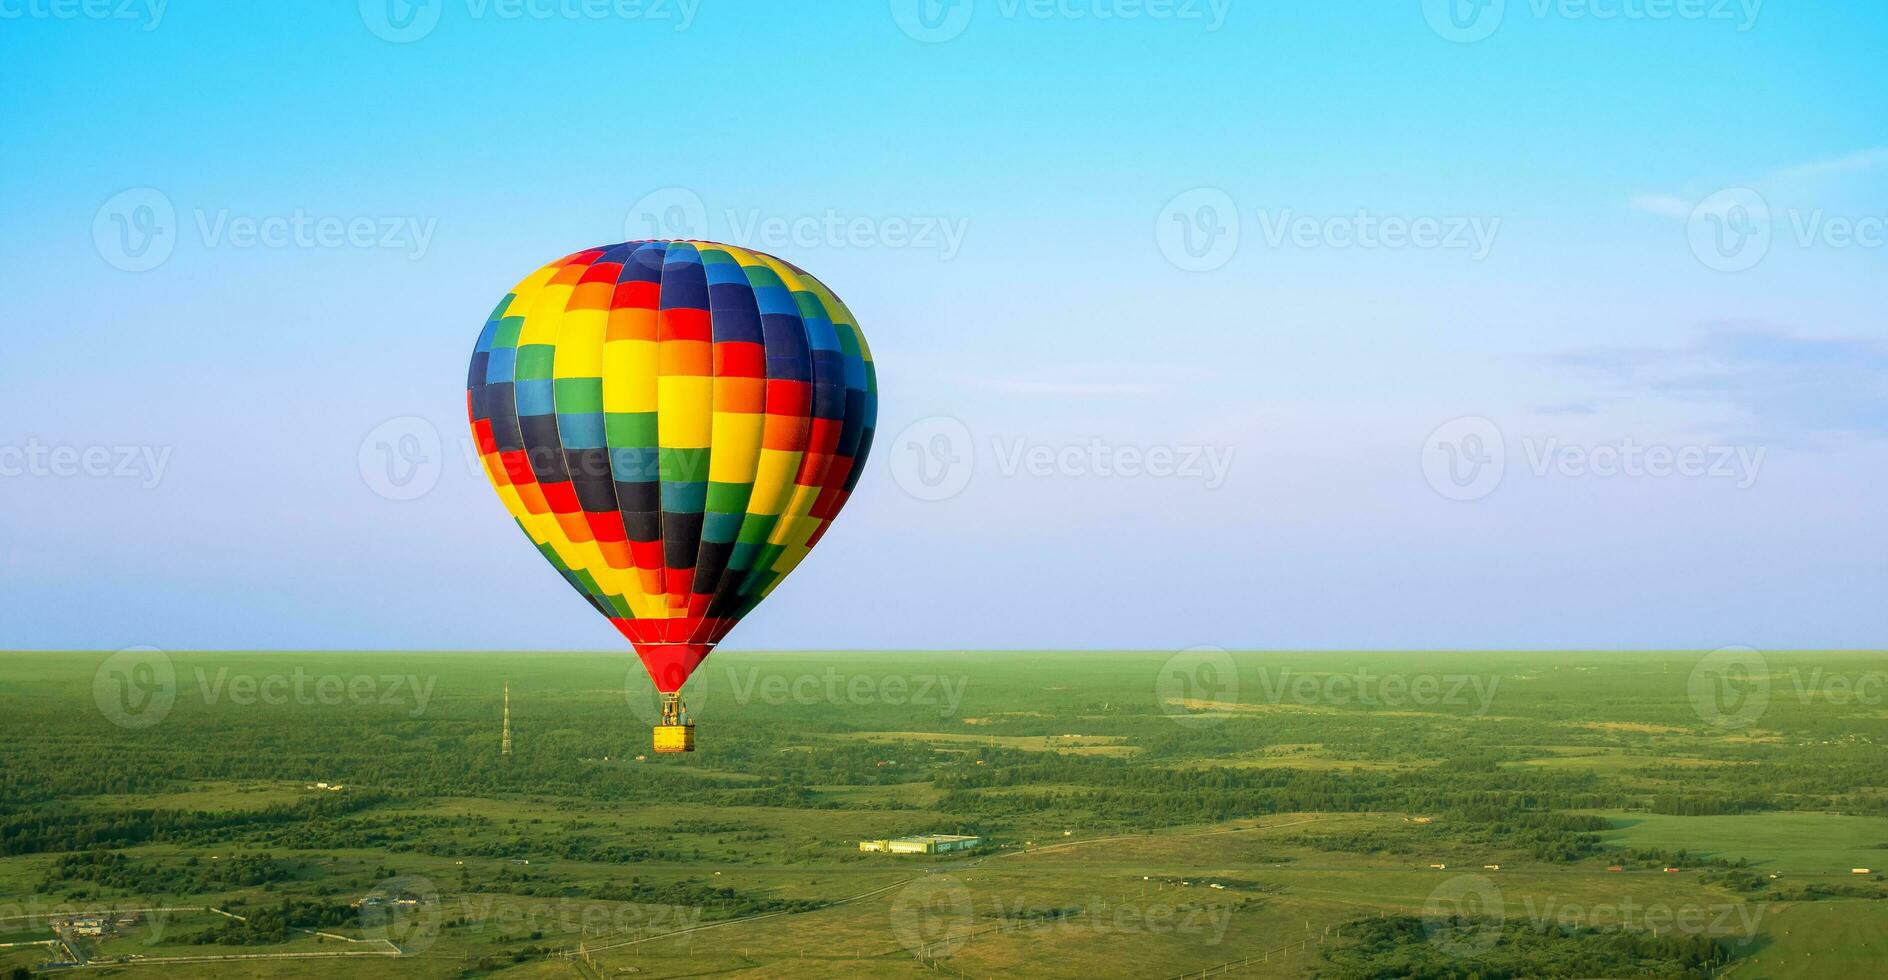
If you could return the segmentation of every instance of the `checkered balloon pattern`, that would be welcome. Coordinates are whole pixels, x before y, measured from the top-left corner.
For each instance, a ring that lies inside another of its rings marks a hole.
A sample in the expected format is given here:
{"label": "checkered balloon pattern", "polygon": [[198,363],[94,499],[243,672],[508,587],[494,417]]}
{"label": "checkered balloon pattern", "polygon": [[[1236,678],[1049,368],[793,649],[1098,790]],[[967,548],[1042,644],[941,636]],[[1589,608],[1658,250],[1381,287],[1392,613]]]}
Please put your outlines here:
{"label": "checkered balloon pattern", "polygon": [[542,267],[504,296],[483,328],[469,368],[468,405],[473,433],[487,473],[508,511],[547,560],[632,642],[660,691],[674,693],[729,630],[807,556],[858,482],[875,428],[877,379],[863,335],[846,306],[816,278],[774,256],[708,241],[635,241],[583,250]]}

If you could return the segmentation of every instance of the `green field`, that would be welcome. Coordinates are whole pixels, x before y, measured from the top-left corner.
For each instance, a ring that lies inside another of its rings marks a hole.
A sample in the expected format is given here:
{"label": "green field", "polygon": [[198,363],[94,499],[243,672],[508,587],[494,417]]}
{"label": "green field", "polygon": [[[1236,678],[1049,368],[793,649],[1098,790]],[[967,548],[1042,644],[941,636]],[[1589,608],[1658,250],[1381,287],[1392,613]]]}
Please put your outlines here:
{"label": "green field", "polygon": [[[76,962],[103,974],[233,977],[690,976],[1175,976],[1222,968],[1242,977],[1519,976],[1803,977],[1856,975],[1888,958],[1888,722],[1880,652],[1770,653],[1722,687],[1701,653],[720,653],[689,684],[700,751],[677,758],[648,752],[654,693],[628,654],[266,653],[0,654],[0,931],[0,971]],[[856,841],[924,833],[976,834],[987,843],[968,855],[860,854]],[[509,681],[514,749],[500,755],[501,691]]]}
{"label": "green field", "polygon": [[1712,816],[1682,816],[1604,811],[1616,829],[1601,835],[1608,844],[1623,847],[1652,847],[1670,850],[1687,849],[1703,858],[1743,858],[1758,870],[1814,874],[1846,874],[1854,868],[1888,864],[1888,845],[1880,818],[1812,813],[1772,813]]}

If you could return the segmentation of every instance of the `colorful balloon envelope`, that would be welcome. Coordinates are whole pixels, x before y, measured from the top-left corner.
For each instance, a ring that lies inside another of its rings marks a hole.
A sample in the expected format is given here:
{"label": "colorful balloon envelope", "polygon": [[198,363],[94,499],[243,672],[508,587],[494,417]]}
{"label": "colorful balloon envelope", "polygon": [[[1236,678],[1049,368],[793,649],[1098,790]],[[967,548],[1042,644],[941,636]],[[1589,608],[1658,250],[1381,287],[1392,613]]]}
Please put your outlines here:
{"label": "colorful balloon envelope", "polygon": [[873,436],[877,406],[876,375],[864,337],[846,306],[815,277],[773,256],[728,245],[697,241],[638,241],[586,249],[546,265],[513,288],[489,316],[472,357],[467,390],[472,431],[489,477],[507,509],[549,563],[632,643],[664,699],[664,725],[657,729],[657,749],[682,752],[694,742],[678,693],[689,676],[731,628],[800,564],[843,506],[858,480]]}

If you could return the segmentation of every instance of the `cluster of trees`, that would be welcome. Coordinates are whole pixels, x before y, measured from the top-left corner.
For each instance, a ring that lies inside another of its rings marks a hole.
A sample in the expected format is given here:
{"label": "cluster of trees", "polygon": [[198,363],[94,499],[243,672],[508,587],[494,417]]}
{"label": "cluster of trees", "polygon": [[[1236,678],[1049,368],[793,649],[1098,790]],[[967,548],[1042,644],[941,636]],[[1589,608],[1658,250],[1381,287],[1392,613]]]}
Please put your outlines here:
{"label": "cluster of trees", "polygon": [[705,919],[721,919],[768,912],[803,912],[825,907],[822,901],[771,898],[750,894],[728,886],[712,885],[691,878],[654,884],[632,875],[627,881],[579,882],[557,874],[522,867],[504,866],[488,879],[475,879],[469,869],[461,868],[456,890],[466,893],[494,893],[549,898],[571,898],[701,910]]}
{"label": "cluster of trees", "polygon": [[1454,844],[1525,850],[1541,861],[1574,862],[1601,852],[1601,839],[1597,832],[1607,826],[1602,817],[1531,811],[1491,811],[1474,807],[1444,810],[1435,822],[1419,831],[1400,827],[1325,833],[1300,833],[1277,838],[1281,842],[1336,852],[1370,854],[1410,854],[1432,850],[1438,837]]}
{"label": "cluster of trees", "polygon": [[1680,793],[1661,793],[1653,796],[1647,808],[1653,813],[1682,816],[1701,816],[1750,813],[1778,809],[1778,802],[1768,797],[1735,797],[1721,794],[1703,795]]}
{"label": "cluster of trees", "polygon": [[709,885],[691,880],[682,880],[660,884],[648,883],[637,877],[626,883],[606,883],[589,886],[580,894],[591,899],[673,907],[702,909],[704,919],[713,920],[773,912],[806,912],[824,907],[827,902],[801,899],[783,899],[751,895],[730,887]]}
{"label": "cluster of trees", "polygon": [[[432,847],[447,846],[490,827],[492,820],[478,816],[426,814],[404,811],[396,815],[376,814],[366,807],[352,806],[347,814],[299,825],[268,822],[238,824],[229,828],[230,837],[254,846],[305,849],[382,849],[395,852],[419,851],[443,854]],[[377,802],[411,802],[408,797],[369,797]]]}
{"label": "cluster of trees", "polygon": [[1601,832],[1609,828],[1608,820],[1592,815],[1507,809],[1483,804],[1452,807],[1443,813],[1443,830],[1464,841],[1524,849],[1541,861],[1572,862],[1595,855],[1601,851]]}
{"label": "cluster of trees", "polygon": [[1732,859],[1697,855],[1684,848],[1674,850],[1647,848],[1627,848],[1617,854],[1615,860],[1624,867],[1638,868],[1679,867],[1683,868],[1706,867],[1724,870],[1746,868],[1749,862],[1744,858]]}
{"label": "cluster of trees", "polygon": [[241,912],[243,919],[229,918],[198,932],[182,937],[181,942],[196,945],[216,945],[248,946],[277,944],[286,941],[294,930],[330,929],[354,922],[359,913],[350,906],[286,898],[277,905],[246,909]]}
{"label": "cluster of trees", "polygon": [[318,824],[353,811],[375,806],[389,799],[384,793],[355,792],[312,797],[253,810],[189,811],[168,809],[80,810],[64,807],[21,808],[0,816],[0,856],[83,850],[98,847],[121,847],[145,843],[214,844],[230,840],[231,832],[249,828]]}
{"label": "cluster of trees", "polygon": [[1707,872],[1699,877],[1702,884],[1715,884],[1740,892],[1754,892],[1764,890],[1769,882],[1757,873],[1741,870],[1716,870]]}
{"label": "cluster of trees", "polygon": [[530,961],[548,958],[554,951],[551,947],[542,945],[531,945],[516,950],[506,956],[483,955],[476,960],[474,968],[466,971],[461,975],[474,976],[497,972],[513,965]]}
{"label": "cluster of trees", "polygon": [[484,841],[436,841],[419,848],[427,853],[440,855],[516,859],[537,856],[556,856],[574,860],[613,864],[630,864],[642,861],[662,861],[683,860],[686,855],[678,850],[641,844],[606,842],[593,835],[554,833],[544,837],[533,837],[517,834],[504,839]]}
{"label": "cluster of trees", "polygon": [[[1410,812],[1446,815],[1435,832],[1462,836],[1465,840],[1524,848],[1544,860],[1572,861],[1597,853],[1604,819],[1560,814],[1553,811],[1630,805],[1633,798],[1605,784],[1594,774],[1505,769],[1477,757],[1416,772],[1308,769],[1289,767],[1215,767],[1155,768],[1120,759],[1043,753],[984,754],[998,764],[955,766],[939,772],[934,782],[946,791],[939,807],[990,827],[1021,816],[1057,812],[1080,814],[1084,826],[1113,826],[1143,829],[1287,812]],[[1357,842],[1363,850],[1397,850],[1400,846],[1393,835]]]}
{"label": "cluster of trees", "polygon": [[40,885],[41,890],[51,891],[64,882],[83,881],[141,895],[204,893],[231,887],[252,887],[291,879],[294,875],[292,867],[267,853],[245,853],[207,861],[193,855],[180,862],[134,861],[119,851],[92,850],[61,855],[48,869]]}
{"label": "cluster of trees", "polygon": [[1815,882],[1792,886],[1779,885],[1769,897],[1776,901],[1815,901],[1840,898],[1853,898],[1875,900],[1888,899],[1888,888],[1881,884],[1882,876],[1875,876],[1874,881],[1829,883]]}
{"label": "cluster of trees", "polygon": [[1466,919],[1442,922],[1405,915],[1362,920],[1342,928],[1344,942],[1323,952],[1328,965],[1318,975],[1336,980],[1376,980],[1387,976],[1419,980],[1495,980],[1547,976],[1594,976],[1680,980],[1708,980],[1736,957],[1734,945],[1705,936],[1664,934],[1553,925],[1538,928],[1529,923]]}

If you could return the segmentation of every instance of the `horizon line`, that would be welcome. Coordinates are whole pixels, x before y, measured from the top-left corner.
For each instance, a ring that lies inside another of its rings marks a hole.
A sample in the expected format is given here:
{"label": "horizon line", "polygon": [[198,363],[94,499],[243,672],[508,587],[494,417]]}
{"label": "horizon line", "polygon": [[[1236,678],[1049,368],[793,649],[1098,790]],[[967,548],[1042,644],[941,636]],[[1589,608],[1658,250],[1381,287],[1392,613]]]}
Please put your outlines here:
{"label": "horizon line", "polygon": [[[429,648],[223,647],[157,647],[148,644],[119,648],[0,648],[0,654],[112,654],[133,649],[152,649],[163,653],[355,654],[582,655],[616,656],[635,653],[634,648],[618,649],[592,648]],[[1579,653],[1705,653],[1734,647],[1391,647],[1203,647],[1231,653],[1307,653],[1311,654],[1396,653],[1472,654],[1477,653],[1546,654]],[[998,653],[1043,654],[1173,654],[1202,649],[1201,646],[1173,648],[1129,647],[961,647],[731,648],[717,648],[711,652],[750,654],[927,654]],[[1779,653],[1888,653],[1888,648],[1775,646],[1755,649]]]}

